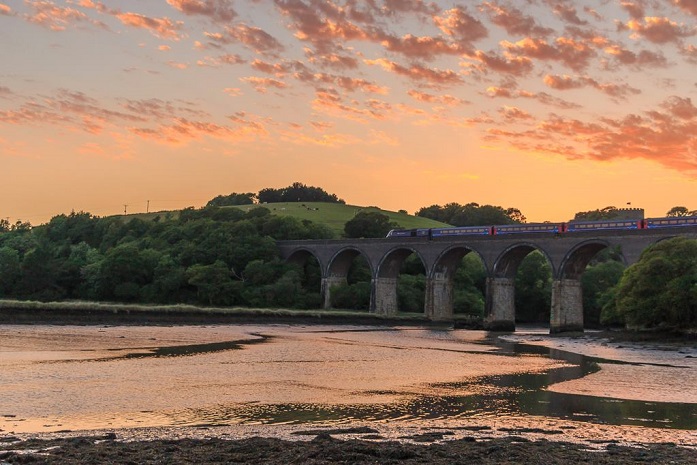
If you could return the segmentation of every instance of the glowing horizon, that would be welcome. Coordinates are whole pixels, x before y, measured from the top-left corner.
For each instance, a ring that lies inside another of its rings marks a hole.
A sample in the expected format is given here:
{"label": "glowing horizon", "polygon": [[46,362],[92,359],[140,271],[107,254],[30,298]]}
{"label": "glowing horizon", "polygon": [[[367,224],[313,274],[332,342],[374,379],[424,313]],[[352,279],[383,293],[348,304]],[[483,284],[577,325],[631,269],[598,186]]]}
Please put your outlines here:
{"label": "glowing horizon", "polygon": [[577,212],[613,206],[643,208],[647,217],[662,216],[675,205],[697,210],[697,105],[691,100],[697,93],[697,5],[687,0],[652,2],[642,0],[573,2],[569,0],[487,1],[482,2],[403,0],[213,0],[93,1],[0,0],[0,174],[0,217],[40,224],[58,214],[81,210],[100,216],[129,213],[199,207],[217,195],[284,187],[296,181],[322,188],[351,204],[411,212],[435,204],[472,202],[518,208],[530,222],[568,220]]}

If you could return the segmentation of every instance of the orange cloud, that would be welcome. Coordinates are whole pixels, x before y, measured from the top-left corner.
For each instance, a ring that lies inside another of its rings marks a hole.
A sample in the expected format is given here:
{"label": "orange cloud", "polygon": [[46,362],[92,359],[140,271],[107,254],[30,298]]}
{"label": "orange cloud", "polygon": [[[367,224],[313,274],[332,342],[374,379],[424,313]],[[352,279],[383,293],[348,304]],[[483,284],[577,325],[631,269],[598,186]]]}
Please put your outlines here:
{"label": "orange cloud", "polygon": [[235,43],[241,43],[251,49],[256,53],[265,55],[276,56],[285,49],[283,45],[271,35],[260,28],[246,25],[247,24],[240,24],[233,26],[227,26],[225,29],[225,34],[217,33],[206,33],[205,35],[211,39],[215,44],[224,45]]}
{"label": "orange cloud", "polygon": [[167,62],[167,65],[173,68],[177,69],[181,69],[181,70],[189,68],[187,67],[189,66],[185,63],[174,61],[171,60]]}
{"label": "orange cloud", "polygon": [[180,31],[183,26],[183,22],[179,21],[174,22],[167,18],[153,18],[135,13],[127,12],[125,13],[118,13],[114,15],[125,25],[132,27],[145,29],[157,37],[170,40],[181,40]]}
{"label": "orange cloud", "polygon": [[8,5],[1,3],[0,4],[0,15],[4,15],[9,16],[13,14],[12,10]]}
{"label": "orange cloud", "polygon": [[223,65],[236,65],[246,63],[246,61],[241,56],[234,54],[227,54],[217,57],[211,57],[207,56],[202,59],[197,61],[197,65],[200,66],[219,67]]}
{"label": "orange cloud", "polygon": [[264,73],[273,75],[277,77],[283,77],[290,71],[292,67],[287,63],[270,63],[257,59],[256,59],[249,65],[256,70]]}
{"label": "orange cloud", "polygon": [[292,22],[289,27],[295,31],[295,37],[302,41],[313,43],[317,53],[324,54],[335,52],[337,46],[335,42],[338,38],[345,41],[356,40],[369,40],[372,35],[350,20],[350,15],[359,20],[366,21],[371,21],[371,16],[367,14],[359,15],[354,7],[343,8],[331,2],[323,2],[319,4],[308,5],[303,2],[295,0],[273,0],[277,7],[283,16],[290,18]]}
{"label": "orange cloud", "polygon": [[529,74],[533,68],[533,63],[531,59],[527,57],[502,57],[494,53],[488,53],[481,51],[477,51],[473,57],[482,64],[475,67],[481,72],[486,74],[490,71],[517,76],[523,76]]}
{"label": "orange cloud", "polygon": [[[79,23],[88,23],[102,27],[106,27],[103,23],[93,20],[81,11],[74,8],[57,6],[52,1],[34,1],[30,2],[25,2],[32,11],[26,17],[27,21],[41,26],[54,31],[63,31],[69,26]],[[0,7],[0,13],[9,15],[11,11],[5,4]]]}
{"label": "orange cloud", "polygon": [[337,86],[347,91],[352,92],[361,91],[374,94],[388,94],[388,88],[377,84],[374,82],[359,78],[354,78],[347,76],[343,76],[324,73],[313,73],[301,66],[294,66],[302,70],[292,75],[301,82],[317,84],[323,86],[332,85]]}
{"label": "orange cloud", "polygon": [[697,16],[697,2],[694,1],[696,0],[673,0],[673,3],[689,13],[693,15]]}
{"label": "orange cloud", "polygon": [[676,96],[671,96],[660,105],[667,110],[671,115],[684,120],[690,120],[697,117],[697,107],[694,106],[690,98],[683,98]]}
{"label": "orange cloud", "polygon": [[604,52],[615,60],[614,66],[608,66],[611,68],[620,65],[626,65],[638,70],[647,67],[664,67],[668,65],[668,61],[662,53],[645,50],[636,53],[616,44],[604,47]]}
{"label": "orange cloud", "polygon": [[418,64],[413,64],[408,67],[403,66],[395,62],[380,58],[375,60],[365,60],[366,64],[379,66],[386,70],[413,80],[424,81],[436,86],[456,84],[462,82],[462,78],[458,74],[451,70],[441,70],[428,68]]}
{"label": "orange cloud", "polygon": [[505,107],[500,108],[499,112],[505,120],[509,123],[514,122],[518,120],[531,120],[535,118],[529,113],[519,108],[515,107],[503,106]]}
{"label": "orange cloud", "polygon": [[[305,54],[309,63],[318,65],[322,67],[340,70],[350,70],[358,68],[359,64],[359,60],[354,56],[344,53],[340,53],[337,51],[322,53],[316,53],[309,48],[305,48]],[[337,47],[337,49],[342,49],[341,47]]]}
{"label": "orange cloud", "polygon": [[638,19],[632,19],[625,24],[618,21],[618,30],[629,30],[633,32],[635,37],[643,37],[652,42],[658,44],[662,44],[672,42],[677,42],[686,37],[690,37],[694,36],[696,32],[694,28],[688,28],[664,17],[644,17],[643,22]]}
{"label": "orange cloud", "polygon": [[384,0],[384,8],[389,14],[400,13],[419,13],[429,15],[433,15],[438,13],[439,9],[436,3],[430,2],[427,3],[423,0]]}
{"label": "orange cloud", "polygon": [[253,86],[256,91],[260,93],[266,93],[269,87],[272,87],[278,89],[285,89],[287,86],[287,84],[279,80],[270,78],[252,77],[244,77],[239,80]]}
{"label": "orange cloud", "polygon": [[365,123],[371,120],[386,120],[392,113],[392,107],[390,103],[374,99],[369,99],[363,104],[355,99],[348,99],[345,101],[343,97],[336,89],[326,88],[316,89],[315,98],[312,102],[312,108],[316,111],[333,116],[361,123]]}
{"label": "orange cloud", "polygon": [[[521,131],[493,128],[488,131],[485,139],[506,142],[520,150],[561,155],[569,159],[590,159],[594,160],[633,159],[638,158],[651,160],[669,168],[679,170],[697,176],[697,109],[688,98],[674,96],[665,100],[659,107],[666,111],[656,110],[647,111],[644,115],[631,114],[617,118],[605,117],[594,123],[585,122],[578,119],[552,115],[547,119],[537,122],[532,128]],[[507,115],[503,113],[504,122]]]}
{"label": "orange cloud", "polygon": [[167,3],[186,15],[200,15],[208,17],[214,22],[224,23],[232,21],[237,15],[230,0],[167,0]]}
{"label": "orange cloud", "polygon": [[622,1],[621,0],[620,4],[623,9],[629,14],[632,19],[638,20],[642,19],[645,15],[645,8],[642,2]]}
{"label": "orange cloud", "polygon": [[544,39],[526,38],[514,43],[503,41],[501,45],[508,53],[516,56],[539,59],[540,60],[552,60],[561,62],[573,70],[578,71],[586,68],[596,53],[594,49],[584,41],[578,41],[572,38],[560,37],[555,40],[554,44],[549,44]]}
{"label": "orange cloud", "polygon": [[471,44],[488,36],[488,31],[482,22],[472,16],[462,7],[457,7],[446,11],[442,16],[435,16],[433,19],[435,24],[447,35],[456,40],[458,44],[467,48],[471,48]]}
{"label": "orange cloud", "polygon": [[40,103],[32,99],[28,99],[17,109],[0,112],[0,121],[12,124],[54,124],[72,128],[80,128],[86,132],[95,133],[100,131],[107,124],[116,124],[120,121],[139,122],[144,120],[143,116],[111,110],[100,105],[98,101],[81,92],[74,92],[66,90],[60,90],[53,96],[41,98]]}
{"label": "orange cloud", "polygon": [[544,37],[552,34],[555,30],[539,26],[533,17],[526,15],[520,10],[515,8],[510,5],[503,6],[495,2],[483,2],[480,8],[487,13],[491,22],[496,25],[505,29],[508,34],[529,37]]}
{"label": "orange cloud", "polygon": [[576,109],[582,107],[579,105],[556,97],[544,92],[533,92],[516,89],[515,82],[504,87],[491,86],[487,88],[486,93],[490,98],[527,99],[534,100],[542,104],[556,107],[562,109]]}
{"label": "orange cloud", "polygon": [[587,22],[579,18],[577,10],[572,5],[566,4],[560,2],[553,5],[553,10],[554,14],[564,21],[571,24],[578,25],[586,25]]}
{"label": "orange cloud", "polygon": [[613,84],[601,83],[594,79],[587,76],[576,77],[576,78],[566,75],[546,75],[543,80],[545,84],[552,88],[559,90],[566,90],[580,88],[588,86],[592,87],[612,97],[619,99],[624,99],[632,95],[636,95],[641,93],[641,91],[626,84]]}
{"label": "orange cloud", "polygon": [[697,47],[693,45],[690,44],[685,46],[680,50],[680,53],[684,56],[687,61],[693,64],[697,64]]}
{"label": "orange cloud", "polygon": [[416,37],[410,34],[399,38],[395,37],[387,37],[382,40],[382,44],[387,50],[399,53],[407,57],[423,59],[429,60],[443,54],[454,55],[461,55],[466,51],[460,45],[447,42],[441,38],[427,36],[425,37]]}
{"label": "orange cloud", "polygon": [[415,90],[410,90],[406,93],[410,96],[416,100],[421,102],[439,104],[449,106],[454,106],[464,104],[464,100],[447,94],[443,95],[435,95],[422,92]]}
{"label": "orange cloud", "polygon": [[234,142],[246,140],[252,140],[267,136],[268,132],[261,123],[244,119],[243,117],[235,116],[229,118],[236,125],[232,127],[205,121],[194,121],[183,118],[176,118],[169,124],[163,124],[155,128],[131,128],[131,132],[142,138],[169,145],[184,145],[193,140],[198,140],[206,137]]}

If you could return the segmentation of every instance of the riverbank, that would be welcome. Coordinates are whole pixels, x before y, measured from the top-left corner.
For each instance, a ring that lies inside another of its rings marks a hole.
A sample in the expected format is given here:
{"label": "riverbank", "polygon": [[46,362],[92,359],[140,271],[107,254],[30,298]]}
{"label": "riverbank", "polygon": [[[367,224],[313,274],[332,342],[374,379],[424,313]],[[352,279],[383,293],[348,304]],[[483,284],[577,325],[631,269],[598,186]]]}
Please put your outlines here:
{"label": "riverbank", "polygon": [[7,300],[0,300],[0,324],[47,324],[70,325],[114,324],[131,325],[184,324],[194,325],[199,324],[272,323],[322,324],[383,325],[439,325],[429,321],[423,314],[405,314],[387,317],[366,312],[342,310],[309,310],[225,307],[202,307],[182,304],[168,305],[144,305],[77,301],[69,302],[46,302]]}

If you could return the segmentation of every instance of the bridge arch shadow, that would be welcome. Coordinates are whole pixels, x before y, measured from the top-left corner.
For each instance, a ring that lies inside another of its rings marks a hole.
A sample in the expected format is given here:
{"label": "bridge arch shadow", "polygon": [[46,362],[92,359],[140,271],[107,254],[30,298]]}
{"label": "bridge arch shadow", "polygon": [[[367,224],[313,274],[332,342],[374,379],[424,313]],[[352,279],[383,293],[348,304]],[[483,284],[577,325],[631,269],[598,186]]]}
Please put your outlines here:
{"label": "bridge arch shadow", "polygon": [[338,307],[369,310],[370,306],[371,294],[370,290],[374,266],[370,261],[368,255],[358,248],[349,246],[338,250],[330,259],[323,279],[322,290],[324,308]]}
{"label": "bridge arch shadow", "polygon": [[[600,240],[590,240],[580,243],[569,250],[563,258],[559,268],[558,279],[572,279],[579,280],[589,264],[597,254],[606,249],[612,248],[612,246],[608,241]],[[620,254],[623,265],[627,264],[625,257]]]}
{"label": "bridge arch shadow", "polygon": [[[376,268],[372,287],[371,310],[376,313],[388,316],[395,315],[402,309],[413,312],[424,311],[426,262],[421,254],[417,249],[406,246],[391,248],[382,256]],[[404,296],[400,305],[398,290],[400,280],[409,282],[401,288],[409,295]],[[406,272],[404,276],[400,276],[401,272]],[[410,263],[410,257],[415,257]]]}
{"label": "bridge arch shadow", "polygon": [[[432,268],[427,276],[425,303],[425,313],[431,320],[454,320],[456,310],[473,318],[481,318],[484,311],[484,289],[486,270],[484,259],[476,249],[462,245],[456,245],[445,249],[436,258]],[[478,266],[481,277],[481,283],[477,283],[476,275],[470,283],[457,282],[456,276],[458,271],[463,265],[474,271]]]}
{"label": "bridge arch shadow", "polygon": [[323,268],[320,259],[312,250],[301,248],[294,251],[290,256],[286,258],[286,262],[297,267],[301,275],[301,284],[308,296],[305,302],[306,308],[317,308],[321,305],[322,295],[322,284]]}
{"label": "bridge arch shadow", "polygon": [[[515,331],[516,317],[516,279],[522,263],[528,259],[533,259],[533,253],[537,253],[550,269],[554,271],[554,263],[545,248],[530,242],[521,242],[510,245],[500,253],[493,263],[491,272],[487,278],[486,293],[485,326],[492,330],[501,331]],[[548,311],[548,307],[540,309],[536,312],[543,315]]]}

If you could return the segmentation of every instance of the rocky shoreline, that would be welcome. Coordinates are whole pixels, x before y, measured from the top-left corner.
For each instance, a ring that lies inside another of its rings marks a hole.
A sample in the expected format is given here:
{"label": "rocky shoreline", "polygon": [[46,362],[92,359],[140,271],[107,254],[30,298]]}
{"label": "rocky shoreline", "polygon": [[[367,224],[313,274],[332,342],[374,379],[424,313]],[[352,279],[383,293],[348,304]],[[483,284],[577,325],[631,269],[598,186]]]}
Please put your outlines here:
{"label": "rocky shoreline", "polygon": [[[306,464],[486,464],[542,464],[546,465],[586,463],[601,464],[697,464],[697,450],[670,443],[660,443],[637,446],[622,445],[611,441],[599,440],[597,449],[584,444],[541,439],[531,440],[521,435],[512,434],[504,438],[473,435],[447,441],[448,436],[455,433],[446,430],[403,437],[398,440],[385,440],[378,431],[368,428],[361,431],[335,430],[300,432],[299,440],[259,437],[239,439],[226,439],[217,437],[143,440],[122,440],[114,433],[92,436],[46,439],[22,439],[15,437],[0,437],[0,464],[61,464],[65,465],[105,463],[114,464],[213,464],[236,463],[273,464],[301,463]],[[348,432],[356,438],[336,438]]]}

